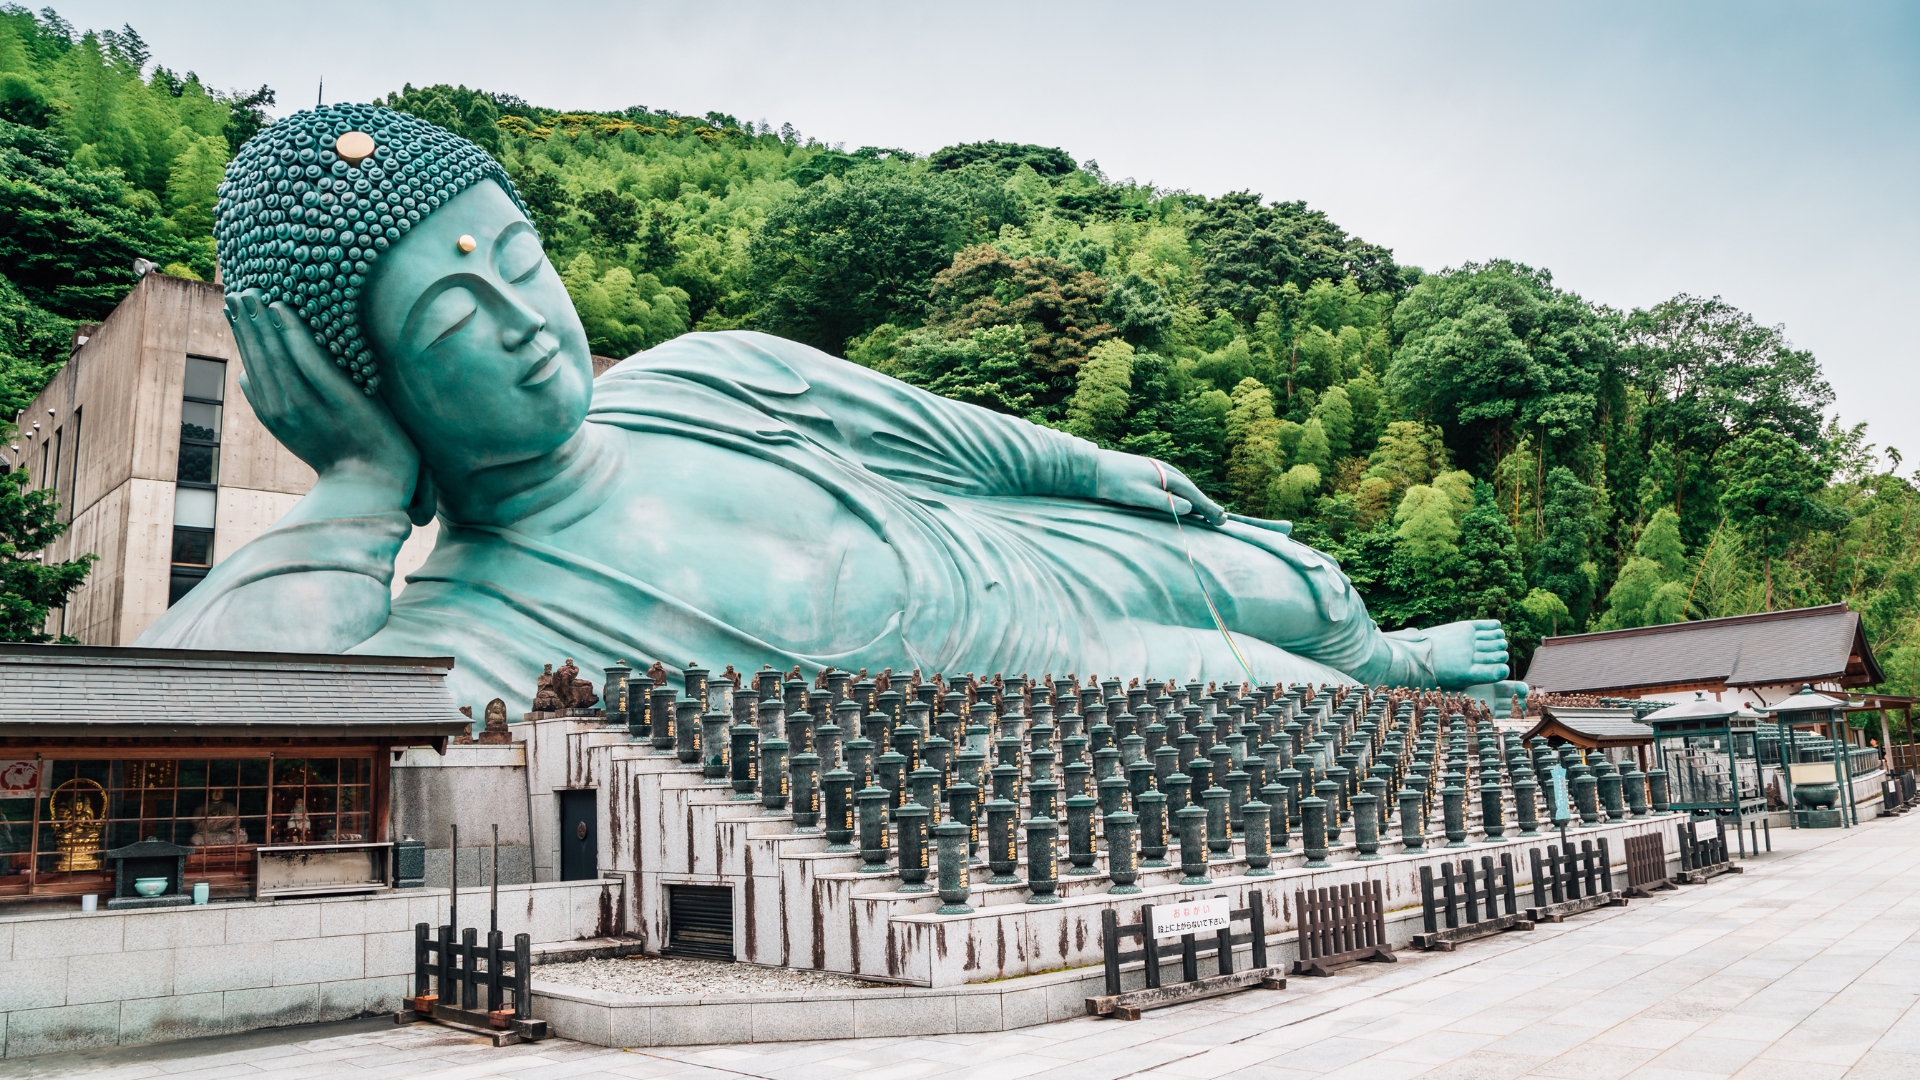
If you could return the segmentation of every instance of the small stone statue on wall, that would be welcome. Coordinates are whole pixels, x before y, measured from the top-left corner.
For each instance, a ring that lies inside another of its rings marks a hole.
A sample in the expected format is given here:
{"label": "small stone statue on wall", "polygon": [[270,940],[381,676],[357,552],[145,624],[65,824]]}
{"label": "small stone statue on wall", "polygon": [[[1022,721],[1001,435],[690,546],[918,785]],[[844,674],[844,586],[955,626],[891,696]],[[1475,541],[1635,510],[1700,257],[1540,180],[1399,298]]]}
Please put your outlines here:
{"label": "small stone statue on wall", "polygon": [[583,710],[591,708],[599,700],[590,681],[580,678],[579,669],[572,658],[567,658],[559,669],[555,670],[552,664],[547,664],[537,682],[532,711],[550,713],[576,709]]}
{"label": "small stone statue on wall", "polygon": [[485,712],[485,725],[477,740],[481,744],[505,744],[513,742],[508,724],[504,701],[496,697],[487,704]]}
{"label": "small stone statue on wall", "polygon": [[599,701],[590,681],[580,678],[580,670],[572,658],[567,658],[562,666],[553,673],[553,691],[562,703],[562,707],[570,709],[589,709]]}
{"label": "small stone statue on wall", "polygon": [[554,678],[553,665],[549,663],[545,665],[543,673],[538,677],[532,707],[533,712],[556,712],[563,707],[553,687]]}

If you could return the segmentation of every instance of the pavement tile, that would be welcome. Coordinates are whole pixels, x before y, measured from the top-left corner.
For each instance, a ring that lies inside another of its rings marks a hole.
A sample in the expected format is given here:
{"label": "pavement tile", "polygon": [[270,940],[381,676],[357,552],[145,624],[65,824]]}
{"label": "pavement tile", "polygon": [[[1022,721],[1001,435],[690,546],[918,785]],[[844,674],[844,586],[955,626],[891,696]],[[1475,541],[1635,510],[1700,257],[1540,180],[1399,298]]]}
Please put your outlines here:
{"label": "pavement tile", "polygon": [[1617,1080],[1626,1076],[1660,1052],[1650,1048],[1615,1046],[1588,1043],[1571,1050],[1537,1067],[1534,1074],[1570,1080]]}
{"label": "pavement tile", "polygon": [[1499,1035],[1447,1030],[1433,1032],[1416,1039],[1409,1040],[1392,1047],[1366,1060],[1373,1061],[1403,1061],[1431,1065],[1441,1065],[1498,1040]]}
{"label": "pavement tile", "polygon": [[1664,1050],[1697,1031],[1702,1025],[1696,1022],[1669,1020],[1637,1019],[1622,1022],[1598,1034],[1593,1041],[1603,1044],[1629,1046]]}
{"label": "pavement tile", "polygon": [[1322,1039],[1269,1058],[1265,1063],[1279,1067],[1324,1072],[1343,1067],[1393,1047],[1393,1043],[1336,1036]]}

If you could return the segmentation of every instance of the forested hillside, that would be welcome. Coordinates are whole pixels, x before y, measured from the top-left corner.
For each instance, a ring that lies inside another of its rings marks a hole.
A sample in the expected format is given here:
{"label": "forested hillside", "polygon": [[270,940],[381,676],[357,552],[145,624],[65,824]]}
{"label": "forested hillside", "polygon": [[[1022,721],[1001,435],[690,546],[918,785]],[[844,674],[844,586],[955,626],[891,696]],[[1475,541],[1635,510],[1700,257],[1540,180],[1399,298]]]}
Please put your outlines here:
{"label": "forested hillside", "polygon": [[[1863,610],[1894,687],[1920,687],[1920,500],[1891,449],[1876,455],[1861,427],[1848,428],[1815,359],[1764,319],[1703,296],[1649,297],[1643,309],[1615,311],[1558,287],[1548,270],[1497,259],[1425,273],[1304,204],[1245,191],[1208,196],[1115,179],[1063,149],[1002,143],[847,150],[782,126],[636,106],[621,113],[558,113],[498,92],[404,86],[385,103],[465,134],[499,157],[514,178],[600,354],[620,357],[693,329],[754,328],[800,340],[921,386],[1173,463],[1238,512],[1293,520],[1296,536],[1337,556],[1387,628],[1480,616],[1507,619],[1525,650],[1538,636],[1845,600]],[[220,163],[261,122],[271,91],[219,93],[153,63],[133,31],[87,35],[14,7],[0,17],[0,266],[7,395],[29,394],[65,352],[64,319],[98,317],[128,284],[134,252],[182,273],[211,274],[207,216]],[[105,242],[77,248],[62,239],[83,233]]]}

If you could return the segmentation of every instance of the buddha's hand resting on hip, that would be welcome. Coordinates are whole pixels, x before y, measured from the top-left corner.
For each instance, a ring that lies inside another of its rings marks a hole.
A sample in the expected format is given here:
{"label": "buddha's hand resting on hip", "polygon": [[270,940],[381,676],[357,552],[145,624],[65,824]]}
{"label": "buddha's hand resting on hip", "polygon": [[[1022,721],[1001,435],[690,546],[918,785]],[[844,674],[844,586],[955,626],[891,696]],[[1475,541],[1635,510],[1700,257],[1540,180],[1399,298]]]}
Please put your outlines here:
{"label": "buddha's hand resting on hip", "polygon": [[1195,514],[1216,525],[1226,520],[1225,512],[1173,466],[1146,457],[1101,449],[1098,454],[1094,498],[1119,505],[1166,512],[1171,501],[1172,511],[1182,516]]}
{"label": "buddha's hand resting on hip", "polygon": [[350,487],[361,510],[404,507],[413,495],[420,473],[420,455],[383,402],[357,386],[316,341],[296,312],[284,303],[265,304],[262,292],[251,289],[226,298],[226,309],[244,362],[239,384],[258,418],[278,440],[319,474],[322,482],[333,488]]}

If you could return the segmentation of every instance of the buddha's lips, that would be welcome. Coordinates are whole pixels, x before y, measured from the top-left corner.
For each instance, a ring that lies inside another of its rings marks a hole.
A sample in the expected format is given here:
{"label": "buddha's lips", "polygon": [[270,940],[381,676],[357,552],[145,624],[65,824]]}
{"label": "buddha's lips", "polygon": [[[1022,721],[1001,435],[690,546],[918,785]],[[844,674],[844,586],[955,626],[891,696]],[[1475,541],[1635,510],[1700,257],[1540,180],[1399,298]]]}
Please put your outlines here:
{"label": "buddha's lips", "polygon": [[560,367],[559,356],[562,347],[557,343],[536,363],[519,384],[523,387],[532,387],[541,384],[558,371]]}

